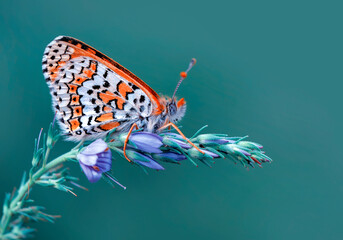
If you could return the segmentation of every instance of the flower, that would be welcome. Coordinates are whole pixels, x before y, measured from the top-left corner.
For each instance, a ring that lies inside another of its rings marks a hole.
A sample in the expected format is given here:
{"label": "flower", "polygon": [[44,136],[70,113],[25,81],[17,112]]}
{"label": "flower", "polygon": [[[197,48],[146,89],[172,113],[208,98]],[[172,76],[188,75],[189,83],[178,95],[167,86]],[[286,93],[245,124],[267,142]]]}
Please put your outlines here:
{"label": "flower", "polygon": [[80,152],[77,156],[79,162],[82,169],[89,181],[93,183],[98,181],[102,177],[102,173],[110,171],[112,163],[112,154],[107,145],[102,139],[98,139],[93,142]]}
{"label": "flower", "polygon": [[[219,159],[229,158],[242,163],[244,167],[248,165],[254,167],[255,163],[260,166],[265,162],[273,161],[262,150],[262,145],[254,142],[246,141],[247,136],[241,137],[230,137],[226,134],[200,134],[202,128],[189,139],[196,147],[192,146],[183,135],[176,133],[164,131],[159,134],[141,131],[137,131],[131,134],[125,152],[127,157],[135,163],[139,165],[158,170],[165,170],[159,163],[160,161],[172,163],[179,163],[184,160],[188,160],[197,167],[198,165],[195,161],[199,161],[209,166]],[[122,154],[128,133],[122,133],[118,135],[113,135],[108,144],[110,148]]]}
{"label": "flower", "polygon": [[165,145],[179,149],[188,149],[192,148],[192,146],[184,141],[180,135],[172,133],[168,133],[167,135],[166,133],[162,140]]}
{"label": "flower", "polygon": [[148,155],[144,154],[131,150],[127,150],[126,153],[129,159],[138,164],[144,166],[154,169],[159,170],[164,170],[164,169],[161,165],[156,162]]}
{"label": "flower", "polygon": [[159,148],[163,145],[162,141],[162,137],[159,136],[159,135],[147,132],[135,132],[130,135],[129,142],[131,146],[132,144],[135,148],[148,153],[162,153],[161,149]]}
{"label": "flower", "polygon": [[205,149],[200,149],[205,153],[203,154],[196,149],[194,148],[193,148],[188,151],[188,152],[191,157],[201,160],[202,159],[210,158],[209,159],[217,158],[221,157],[219,155],[210,151]]}

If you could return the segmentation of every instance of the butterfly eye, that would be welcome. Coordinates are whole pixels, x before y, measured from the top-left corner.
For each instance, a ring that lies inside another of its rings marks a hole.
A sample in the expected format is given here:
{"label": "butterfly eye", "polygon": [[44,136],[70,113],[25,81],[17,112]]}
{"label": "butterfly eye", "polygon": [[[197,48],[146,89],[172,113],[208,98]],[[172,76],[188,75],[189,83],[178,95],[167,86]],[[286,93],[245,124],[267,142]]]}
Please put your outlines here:
{"label": "butterfly eye", "polygon": [[176,113],[177,109],[175,102],[173,100],[173,102],[169,104],[169,115],[174,115]]}
{"label": "butterfly eye", "polygon": [[157,131],[159,127],[158,124],[155,124],[154,126],[154,130]]}

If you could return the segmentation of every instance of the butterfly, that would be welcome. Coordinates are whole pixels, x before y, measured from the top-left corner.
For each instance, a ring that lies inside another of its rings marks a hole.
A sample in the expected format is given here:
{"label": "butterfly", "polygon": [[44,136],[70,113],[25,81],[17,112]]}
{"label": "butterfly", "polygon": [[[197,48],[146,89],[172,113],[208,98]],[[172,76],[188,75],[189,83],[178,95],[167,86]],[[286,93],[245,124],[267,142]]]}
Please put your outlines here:
{"label": "butterfly", "polygon": [[187,76],[188,71],[194,66],[196,60],[192,59],[186,71],[180,73],[180,78],[172,98],[159,96],[156,92],[138,77],[115,61],[88,45],[74,38],[66,36],[58,36],[45,49],[42,61],[43,74],[49,87],[52,98],[53,107],[62,132],[67,136],[67,140],[76,141],[96,139],[105,136],[112,128],[117,132],[132,131],[133,127],[155,133],[168,126],[174,126],[186,114],[186,101],[182,98],[177,101],[175,94],[181,83]]}

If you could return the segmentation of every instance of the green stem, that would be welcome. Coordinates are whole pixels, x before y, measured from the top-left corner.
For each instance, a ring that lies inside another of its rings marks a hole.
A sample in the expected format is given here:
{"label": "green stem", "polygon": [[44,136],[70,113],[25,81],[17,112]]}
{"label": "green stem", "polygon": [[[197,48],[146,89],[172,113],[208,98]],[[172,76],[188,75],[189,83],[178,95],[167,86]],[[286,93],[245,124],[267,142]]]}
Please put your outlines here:
{"label": "green stem", "polygon": [[5,212],[3,214],[0,225],[0,239],[6,231],[6,230],[11,219],[14,214],[16,209],[20,203],[29,191],[29,188],[32,188],[40,177],[50,170],[71,158],[76,158],[76,155],[78,151],[78,149],[74,149],[56,158],[44,166],[43,166],[31,177],[32,178],[27,180],[25,184],[21,186],[18,190],[17,196],[11,200],[10,204],[9,205],[9,209]]}
{"label": "green stem", "polygon": [[47,160],[49,156],[51,150],[52,149],[48,147],[46,151],[44,160],[43,161],[43,167],[45,167],[47,162]]}

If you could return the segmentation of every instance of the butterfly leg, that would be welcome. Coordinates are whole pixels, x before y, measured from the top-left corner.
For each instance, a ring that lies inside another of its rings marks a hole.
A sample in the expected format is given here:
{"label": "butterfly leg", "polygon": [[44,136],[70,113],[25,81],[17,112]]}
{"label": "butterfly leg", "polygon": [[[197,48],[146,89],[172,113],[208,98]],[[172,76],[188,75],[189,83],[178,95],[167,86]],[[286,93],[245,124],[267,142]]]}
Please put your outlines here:
{"label": "butterfly leg", "polygon": [[123,149],[124,157],[130,162],[132,161],[127,157],[126,153],[126,149],[128,142],[130,136],[134,128],[138,129],[138,127],[136,123],[134,123],[131,127],[125,140]]}
{"label": "butterfly leg", "polygon": [[205,152],[204,152],[200,149],[186,137],[185,136],[182,132],[174,123],[170,122],[169,123],[163,126],[158,130],[160,130],[164,129],[168,127],[173,127],[185,140],[200,152],[203,154],[205,154]]}

